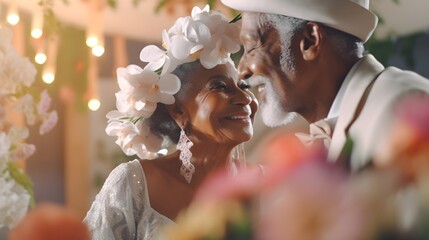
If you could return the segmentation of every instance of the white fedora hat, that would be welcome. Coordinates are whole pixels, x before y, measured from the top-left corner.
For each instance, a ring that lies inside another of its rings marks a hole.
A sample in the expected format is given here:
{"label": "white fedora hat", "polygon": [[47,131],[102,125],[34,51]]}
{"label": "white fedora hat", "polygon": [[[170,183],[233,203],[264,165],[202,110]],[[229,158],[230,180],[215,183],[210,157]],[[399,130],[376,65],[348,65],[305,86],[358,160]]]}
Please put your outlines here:
{"label": "white fedora hat", "polygon": [[321,23],[331,27],[353,35],[365,42],[367,41],[377,26],[378,19],[376,15],[369,11],[369,0],[221,0],[223,4],[238,11],[249,12],[257,12],[278,14]]}

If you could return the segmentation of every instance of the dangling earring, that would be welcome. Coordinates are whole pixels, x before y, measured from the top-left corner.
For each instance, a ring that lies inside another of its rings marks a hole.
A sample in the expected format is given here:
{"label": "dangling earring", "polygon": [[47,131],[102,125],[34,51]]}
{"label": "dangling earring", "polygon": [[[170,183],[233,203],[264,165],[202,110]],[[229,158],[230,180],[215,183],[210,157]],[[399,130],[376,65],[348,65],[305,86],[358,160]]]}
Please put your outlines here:
{"label": "dangling earring", "polygon": [[232,151],[232,160],[245,160],[245,154],[244,145],[245,144],[241,143],[240,144],[234,147]]}
{"label": "dangling earring", "polygon": [[192,176],[195,171],[195,167],[194,166],[191,162],[190,160],[192,156],[192,154],[190,150],[189,149],[194,145],[191,141],[187,136],[182,127],[181,129],[179,141],[176,147],[177,149],[181,151],[179,158],[182,162],[181,168],[180,169],[180,173],[186,180],[189,184],[191,182]]}
{"label": "dangling earring", "polygon": [[238,162],[236,161],[240,161],[244,163],[245,163],[245,155],[244,144],[242,143],[233,148],[229,162],[229,164],[228,168],[233,177],[238,175],[238,171],[236,163]]}

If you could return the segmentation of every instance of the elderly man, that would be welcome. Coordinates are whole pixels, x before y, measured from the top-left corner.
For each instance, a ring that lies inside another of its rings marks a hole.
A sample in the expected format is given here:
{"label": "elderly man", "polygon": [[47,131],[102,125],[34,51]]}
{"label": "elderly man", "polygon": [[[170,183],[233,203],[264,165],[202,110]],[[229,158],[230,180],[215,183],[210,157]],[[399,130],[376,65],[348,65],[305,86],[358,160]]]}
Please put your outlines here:
{"label": "elderly man", "polygon": [[[258,86],[262,118],[267,126],[275,126],[291,123],[299,114],[311,123],[322,119],[329,123],[322,127],[333,135],[328,150],[328,156],[330,160],[344,159],[344,148],[348,139],[352,139],[353,145],[352,151],[346,158],[351,169],[357,170],[369,165],[378,145],[387,130],[392,118],[392,108],[402,96],[417,93],[429,94],[429,81],[414,73],[400,70],[393,67],[385,68],[370,54],[364,55],[363,43],[369,39],[377,24],[377,18],[369,9],[369,0],[221,0],[225,5],[243,12],[241,38],[245,50],[238,68],[242,79],[248,79],[252,86]],[[333,130],[325,129],[329,125]]]}

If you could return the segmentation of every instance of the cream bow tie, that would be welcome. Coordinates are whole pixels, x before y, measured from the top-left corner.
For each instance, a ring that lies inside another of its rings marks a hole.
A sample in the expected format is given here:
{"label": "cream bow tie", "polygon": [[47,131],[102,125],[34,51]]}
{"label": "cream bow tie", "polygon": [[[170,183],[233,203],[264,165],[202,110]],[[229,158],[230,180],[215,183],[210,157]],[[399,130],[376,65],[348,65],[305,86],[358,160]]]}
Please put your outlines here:
{"label": "cream bow tie", "polygon": [[295,134],[301,142],[308,146],[314,145],[312,144],[317,141],[322,140],[325,147],[327,148],[328,150],[330,145],[333,131],[331,130],[335,127],[336,118],[332,118],[334,119],[323,119],[309,125],[309,134],[305,133],[297,133]]}

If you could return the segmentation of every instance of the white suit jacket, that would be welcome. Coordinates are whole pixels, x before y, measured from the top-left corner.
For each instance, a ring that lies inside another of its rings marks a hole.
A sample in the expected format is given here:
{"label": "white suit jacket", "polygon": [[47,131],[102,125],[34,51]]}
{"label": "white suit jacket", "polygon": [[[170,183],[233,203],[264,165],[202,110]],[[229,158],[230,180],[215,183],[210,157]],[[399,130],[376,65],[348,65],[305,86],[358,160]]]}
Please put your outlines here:
{"label": "white suit jacket", "polygon": [[408,71],[403,71],[394,67],[389,67],[385,69],[372,55],[367,55],[357,63],[356,70],[352,74],[350,81],[346,89],[345,94],[340,105],[340,112],[333,132],[332,139],[328,152],[328,158],[335,161],[340,156],[346,141],[346,136],[350,136],[353,142],[353,149],[351,153],[351,158],[349,163],[352,170],[357,170],[367,165],[370,161],[380,142],[388,130],[392,119],[392,108],[397,101],[403,96],[417,91],[429,94],[429,80],[415,73]]}

